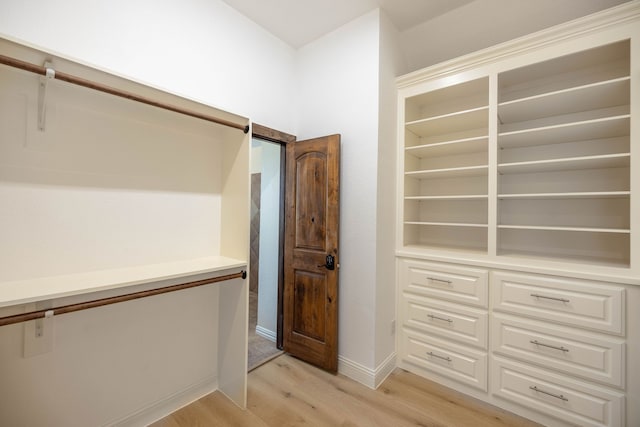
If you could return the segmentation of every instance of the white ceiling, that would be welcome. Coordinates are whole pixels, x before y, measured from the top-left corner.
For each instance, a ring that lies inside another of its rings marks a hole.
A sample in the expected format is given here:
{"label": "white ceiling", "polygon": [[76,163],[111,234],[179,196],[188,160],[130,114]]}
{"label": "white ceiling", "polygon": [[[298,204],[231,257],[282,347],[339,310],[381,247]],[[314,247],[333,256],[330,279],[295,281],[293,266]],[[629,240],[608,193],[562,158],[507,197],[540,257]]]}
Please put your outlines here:
{"label": "white ceiling", "polygon": [[324,35],[358,17],[377,8],[382,8],[400,32],[408,29],[418,24],[436,17],[461,6],[472,2],[474,0],[222,0],[294,48],[298,48]]}

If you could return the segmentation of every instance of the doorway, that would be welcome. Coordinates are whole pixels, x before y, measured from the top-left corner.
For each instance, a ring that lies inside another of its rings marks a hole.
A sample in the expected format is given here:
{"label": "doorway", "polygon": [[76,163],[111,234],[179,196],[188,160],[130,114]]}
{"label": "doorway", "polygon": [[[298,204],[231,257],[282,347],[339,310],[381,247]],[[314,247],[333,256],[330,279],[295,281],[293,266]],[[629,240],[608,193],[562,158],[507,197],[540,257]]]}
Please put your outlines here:
{"label": "doorway", "polygon": [[250,238],[249,315],[248,346],[248,371],[254,369],[282,353],[282,339],[281,296],[283,281],[284,210],[285,145],[296,140],[294,136],[276,131],[253,123],[251,150],[251,215]]}

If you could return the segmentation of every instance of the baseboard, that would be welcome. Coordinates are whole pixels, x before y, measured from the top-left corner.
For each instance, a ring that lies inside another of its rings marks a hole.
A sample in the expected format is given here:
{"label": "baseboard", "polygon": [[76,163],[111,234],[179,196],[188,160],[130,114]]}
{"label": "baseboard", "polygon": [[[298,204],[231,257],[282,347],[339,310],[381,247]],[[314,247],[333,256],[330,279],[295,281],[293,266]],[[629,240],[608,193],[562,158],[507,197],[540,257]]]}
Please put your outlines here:
{"label": "baseboard", "polygon": [[338,361],[338,372],[372,389],[376,389],[396,367],[396,353],[394,352],[375,369],[368,368],[356,362],[350,360],[342,356],[339,356]]}
{"label": "baseboard", "polygon": [[273,342],[276,342],[276,334],[275,332],[262,327],[258,325],[257,325],[255,330],[256,334],[260,336]]}
{"label": "baseboard", "polygon": [[120,419],[106,424],[106,426],[119,427],[139,427],[146,426],[165,417],[183,407],[219,389],[217,376],[211,376],[183,390],[166,397]]}
{"label": "baseboard", "polygon": [[386,378],[390,375],[397,366],[396,361],[396,354],[397,353],[393,352],[378,366],[376,370],[375,383],[375,388],[382,384]]}

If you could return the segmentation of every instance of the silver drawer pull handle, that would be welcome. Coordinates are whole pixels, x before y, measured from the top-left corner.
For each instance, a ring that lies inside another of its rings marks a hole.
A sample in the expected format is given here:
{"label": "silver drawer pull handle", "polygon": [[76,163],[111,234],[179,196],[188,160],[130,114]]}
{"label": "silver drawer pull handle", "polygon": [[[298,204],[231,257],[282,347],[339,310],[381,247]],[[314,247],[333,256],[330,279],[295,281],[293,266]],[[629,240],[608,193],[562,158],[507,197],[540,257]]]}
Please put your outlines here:
{"label": "silver drawer pull handle", "polygon": [[569,352],[569,349],[565,348],[561,346],[560,347],[542,343],[537,341],[538,340],[532,340],[529,342],[538,346],[541,346],[557,350],[565,352]]}
{"label": "silver drawer pull handle", "polygon": [[427,277],[427,280],[436,282],[448,284],[452,284],[452,281],[435,278],[431,277]]}
{"label": "silver drawer pull handle", "polygon": [[428,352],[427,354],[433,357],[450,362],[452,361],[452,359],[448,357],[444,357],[433,353],[434,352]]}
{"label": "silver drawer pull handle", "polygon": [[570,400],[562,395],[559,395],[552,393],[539,389],[535,386],[531,386],[528,388],[537,392],[545,394],[556,398],[567,402]]}
{"label": "silver drawer pull handle", "polygon": [[430,314],[426,316],[430,318],[433,320],[440,320],[445,322],[452,323],[453,321],[454,320],[440,317]]}
{"label": "silver drawer pull handle", "polygon": [[531,294],[529,295],[536,298],[549,299],[547,300],[559,301],[564,303],[568,303],[571,301],[568,299],[552,297],[536,294]]}

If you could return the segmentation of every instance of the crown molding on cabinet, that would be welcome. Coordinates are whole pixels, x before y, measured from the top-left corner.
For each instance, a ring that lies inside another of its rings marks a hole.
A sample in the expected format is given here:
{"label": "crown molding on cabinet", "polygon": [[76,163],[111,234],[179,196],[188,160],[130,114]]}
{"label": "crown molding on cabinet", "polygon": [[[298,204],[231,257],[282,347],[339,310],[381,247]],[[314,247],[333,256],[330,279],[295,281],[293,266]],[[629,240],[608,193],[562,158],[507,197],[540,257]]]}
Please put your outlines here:
{"label": "crown molding on cabinet", "polygon": [[484,49],[424,68],[397,78],[396,82],[399,89],[424,81],[459,73],[499,59],[520,54],[524,51],[542,47],[546,45],[600,31],[605,28],[621,24],[636,19],[640,14],[640,0],[635,0],[615,7],[564,23]]}

